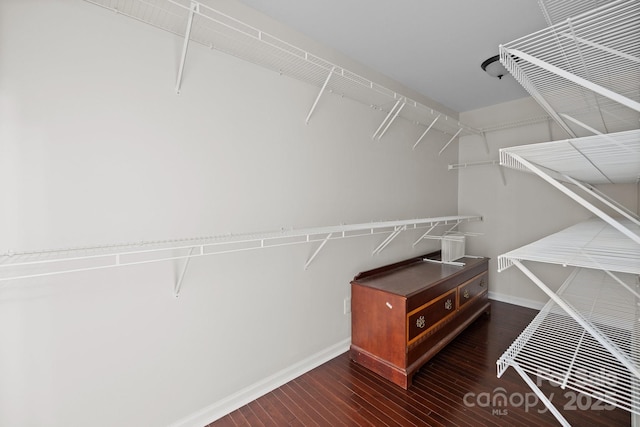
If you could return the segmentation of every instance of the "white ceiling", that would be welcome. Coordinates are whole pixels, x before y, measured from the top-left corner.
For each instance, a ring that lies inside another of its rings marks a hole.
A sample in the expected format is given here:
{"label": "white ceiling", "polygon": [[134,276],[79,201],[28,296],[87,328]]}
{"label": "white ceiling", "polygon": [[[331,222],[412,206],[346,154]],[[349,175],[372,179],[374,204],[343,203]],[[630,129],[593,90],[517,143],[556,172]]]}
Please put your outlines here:
{"label": "white ceiling", "polygon": [[498,45],[547,27],[537,0],[348,0],[239,0],[245,4],[318,41],[400,82],[406,86],[458,112],[462,112],[527,96],[524,90],[509,74],[500,80],[484,73],[479,65],[486,59],[498,53]]}

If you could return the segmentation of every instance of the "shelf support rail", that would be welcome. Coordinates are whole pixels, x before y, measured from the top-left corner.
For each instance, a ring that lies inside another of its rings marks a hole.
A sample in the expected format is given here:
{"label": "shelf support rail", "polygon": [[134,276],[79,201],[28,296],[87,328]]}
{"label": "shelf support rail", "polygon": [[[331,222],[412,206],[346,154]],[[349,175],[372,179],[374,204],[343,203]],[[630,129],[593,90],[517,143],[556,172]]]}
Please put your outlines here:
{"label": "shelf support rail", "polygon": [[[496,165],[501,166],[499,160],[490,160],[486,161],[482,161],[472,162],[457,164],[448,164],[448,170],[455,170],[470,167],[480,166],[487,165]],[[507,186],[506,177],[502,167],[498,168],[504,186]]]}
{"label": "shelf support rail", "polygon": [[486,131],[482,131],[481,134],[485,149],[486,154],[488,154],[490,153],[490,149],[486,135]]}
{"label": "shelf support rail", "polygon": [[640,245],[640,236],[621,224],[621,223],[604,212],[572,191],[534,165],[517,154],[506,152],[507,155],[517,162],[518,162],[537,175],[555,187],[569,197],[602,219],[610,225]]}
{"label": "shelf support rail", "polygon": [[412,150],[415,150],[416,147],[422,140],[431,129],[438,120],[440,118],[441,114],[439,114],[436,117],[422,134],[418,139],[414,145],[413,144]]}
{"label": "shelf support rail", "polygon": [[[553,302],[549,300],[543,307],[540,312],[526,328],[522,331],[520,335],[509,347],[503,354],[497,362],[497,377],[500,378],[511,364],[516,362],[515,360],[520,352],[526,345],[549,314],[553,307]],[[577,275],[581,268],[576,267],[573,270],[565,281],[556,292],[561,295],[570,285]]]}
{"label": "shelf support rail", "polygon": [[184,38],[185,36],[182,53],[180,65],[179,66],[177,80],[175,89],[177,93],[180,93],[181,82],[188,48],[189,44],[194,15],[195,13],[199,13],[199,3],[192,1],[190,6],[188,19]]}
{"label": "shelf support rail", "polygon": [[[193,254],[195,247],[191,247],[185,261],[182,271],[176,284],[174,290],[174,297],[178,297],[180,292],[183,280]],[[200,245],[200,255],[204,255],[204,247]]]}
{"label": "shelf support rail", "polygon": [[632,213],[627,209],[618,204],[602,193],[598,191],[594,191],[594,188],[590,186],[587,186],[571,177],[563,174],[563,178],[575,185],[582,190],[617,212],[634,223],[640,226],[640,219],[636,215]]}
{"label": "shelf support rail", "polygon": [[320,244],[318,247],[309,258],[305,264],[303,269],[307,270],[308,267],[332,236],[334,234],[330,232]]}
{"label": "shelf support rail", "polygon": [[423,235],[414,242],[412,246],[415,247],[419,242],[427,237],[431,231],[432,231],[441,223],[437,222],[429,228]]}
{"label": "shelf support rail", "polygon": [[447,230],[444,234],[445,235],[452,232],[452,231],[460,225],[462,221],[457,221],[452,227]]}
{"label": "shelf support rail", "polygon": [[527,75],[518,64],[514,57],[513,50],[501,45],[499,46],[500,56],[500,61],[514,77],[523,87],[554,120],[568,135],[574,138],[578,136],[574,132],[547,101],[543,95],[538,91],[536,87],[531,81]]}
{"label": "shelf support rail", "polygon": [[[573,353],[572,359],[566,369],[565,375],[560,387],[564,390],[566,387],[571,377],[577,359],[580,353],[587,331],[583,330],[581,334],[580,338]],[[589,313],[589,319],[591,319],[593,315],[596,305],[598,299],[594,299],[591,305],[591,309]],[[600,292],[603,290],[601,288]],[[560,292],[557,293],[561,294]]]}
{"label": "shelf support rail", "polygon": [[488,165],[499,165],[499,160],[489,160],[485,161],[480,161],[463,163],[455,164],[449,164],[448,166],[448,170],[461,169],[469,167]]}
{"label": "shelf support rail", "polygon": [[306,123],[308,124],[311,116],[313,113],[321,97],[325,90],[334,71],[336,67],[334,65],[329,72],[326,79],[311,108],[305,120]]}
{"label": "shelf support rail", "polygon": [[561,308],[569,315],[596,340],[614,357],[633,374],[636,378],[640,378],[640,368],[627,358],[621,349],[604,335],[587,320],[576,310],[553,291],[540,279],[536,276],[518,260],[512,258],[511,263],[516,266]]}
{"label": "shelf support rail", "polygon": [[372,255],[376,255],[382,252],[382,250],[398,236],[402,231],[406,230],[407,226],[403,225],[404,226],[395,227],[393,232],[377,247],[376,247],[372,253]]}
{"label": "shelf support rail", "polygon": [[406,104],[406,98],[400,97],[396,102],[385,118],[377,129],[373,134],[372,139],[376,139],[376,136],[379,141],[381,138],[388,129],[395,119],[396,119],[400,112]]}
{"label": "shelf support rail", "polygon": [[513,362],[512,366],[521,377],[552,414],[553,414],[561,425],[565,427],[571,427],[571,424],[564,417],[547,397],[537,386],[526,373],[517,363]]}
{"label": "shelf support rail", "polygon": [[567,114],[561,113],[560,112],[560,116],[561,116],[567,120],[570,121],[595,135],[603,135],[603,133],[592,127],[573,117]]}
{"label": "shelf support rail", "polygon": [[[594,263],[598,268],[600,270],[607,274],[610,277],[617,283],[620,285],[633,295],[636,299],[640,300],[640,294],[634,289],[622,280],[615,274],[610,270],[601,265],[600,263],[589,254],[583,251],[582,254],[590,259],[590,261]],[[560,295],[561,293],[558,291]]]}
{"label": "shelf support rail", "polygon": [[440,156],[444,151],[462,131],[463,129],[464,128],[459,128],[459,129],[452,137],[443,147],[439,152],[438,155]]}
{"label": "shelf support rail", "polygon": [[434,239],[441,240],[446,238],[446,235],[450,233],[464,221],[458,219],[454,225],[444,232],[442,236],[429,236],[429,233],[434,230],[437,226],[442,225],[446,225],[446,221],[444,224],[437,222],[430,227],[423,235],[414,242],[412,246],[415,247],[417,243],[418,243],[422,240],[429,238],[430,239]]}

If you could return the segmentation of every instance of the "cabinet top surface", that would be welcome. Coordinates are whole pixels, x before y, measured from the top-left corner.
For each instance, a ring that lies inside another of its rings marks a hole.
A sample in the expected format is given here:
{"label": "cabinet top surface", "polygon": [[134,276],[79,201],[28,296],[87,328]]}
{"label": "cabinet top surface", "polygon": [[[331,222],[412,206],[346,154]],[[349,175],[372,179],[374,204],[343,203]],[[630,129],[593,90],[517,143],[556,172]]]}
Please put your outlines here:
{"label": "cabinet top surface", "polygon": [[488,262],[488,258],[473,258],[463,257],[455,262],[464,262],[464,266],[425,261],[420,257],[409,261],[361,273],[355,277],[351,283],[381,290],[403,296],[409,296],[431,285],[436,284],[453,276]]}

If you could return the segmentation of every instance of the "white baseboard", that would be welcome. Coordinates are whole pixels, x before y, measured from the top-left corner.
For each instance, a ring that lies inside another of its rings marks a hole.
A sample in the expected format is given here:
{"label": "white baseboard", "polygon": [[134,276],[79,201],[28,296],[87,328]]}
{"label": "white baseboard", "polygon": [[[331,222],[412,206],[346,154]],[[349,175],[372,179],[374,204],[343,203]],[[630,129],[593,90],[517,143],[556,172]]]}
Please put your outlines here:
{"label": "white baseboard", "polygon": [[216,420],[277,388],[303,374],[334,358],[348,350],[352,339],[350,337],[291,366],[257,382],[172,424],[168,427],[202,427]]}
{"label": "white baseboard", "polygon": [[508,295],[496,293],[489,291],[488,295],[489,299],[521,306],[532,309],[540,310],[546,303],[538,301],[524,298],[516,297]]}
{"label": "white baseboard", "polygon": [[[168,427],[203,427],[264,395],[303,374],[334,358],[348,350],[351,342],[350,337],[311,356],[291,366],[257,382],[180,420],[173,423]],[[539,310],[544,306],[543,302],[496,293],[490,291],[488,297],[493,300],[517,305],[533,309]]]}

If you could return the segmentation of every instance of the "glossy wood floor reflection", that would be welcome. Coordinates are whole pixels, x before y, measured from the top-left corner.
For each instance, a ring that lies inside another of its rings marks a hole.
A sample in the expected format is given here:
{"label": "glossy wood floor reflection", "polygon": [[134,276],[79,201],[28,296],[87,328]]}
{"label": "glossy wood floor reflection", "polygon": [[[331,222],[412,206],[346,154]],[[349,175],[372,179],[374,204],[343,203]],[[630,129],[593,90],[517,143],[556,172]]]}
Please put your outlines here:
{"label": "glossy wood floor reflection", "polygon": [[[421,369],[414,377],[412,388],[406,391],[350,361],[349,356],[345,353],[216,421],[211,426],[416,426],[555,426],[560,425],[541,403],[534,404],[537,399],[512,367],[499,380],[496,376],[496,361],[537,313],[533,310],[493,301],[491,317],[483,316],[475,322]],[[630,414],[618,409],[610,410],[586,399],[576,400],[573,394],[543,382],[542,388],[570,423],[575,426],[630,426]],[[506,406],[491,406],[491,398],[503,392],[508,398]]]}

